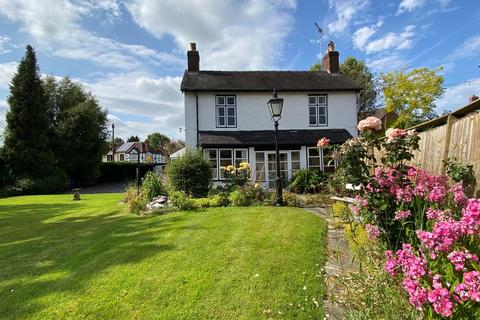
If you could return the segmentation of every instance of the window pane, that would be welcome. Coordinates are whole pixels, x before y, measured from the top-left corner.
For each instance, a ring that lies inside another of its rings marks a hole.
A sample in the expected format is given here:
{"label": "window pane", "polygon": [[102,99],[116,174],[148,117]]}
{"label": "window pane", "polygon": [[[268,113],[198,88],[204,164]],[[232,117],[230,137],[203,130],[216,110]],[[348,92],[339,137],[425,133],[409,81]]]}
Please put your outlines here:
{"label": "window pane", "polygon": [[320,115],[324,116],[325,114],[325,108],[324,107],[320,107],[318,108],[319,114]]}
{"label": "window pane", "polygon": [[314,96],[309,96],[309,104],[316,104],[316,98],[318,97]]}
{"label": "window pane", "polygon": [[216,99],[216,104],[219,105],[224,105],[225,103],[225,97],[223,96],[217,96]]}
{"label": "window pane", "polygon": [[300,152],[298,151],[294,151],[296,152],[291,152],[291,158],[292,162],[295,161],[299,161],[300,159]]}
{"label": "window pane", "polygon": [[256,161],[259,162],[259,161],[263,162],[265,161],[264,158],[264,153],[262,152],[256,152]]}
{"label": "window pane", "polygon": [[235,103],[235,97],[233,96],[227,96],[227,104],[232,105],[236,104]]}
{"label": "window pane", "polygon": [[220,158],[223,159],[227,158],[230,159],[232,158],[232,150],[220,150]]}
{"label": "window pane", "polygon": [[326,116],[319,116],[319,124],[326,124]]}
{"label": "window pane", "polygon": [[309,158],[309,167],[320,167],[320,158],[316,157],[311,157],[313,158]]}
{"label": "window pane", "polygon": [[292,169],[292,171],[296,171],[300,169],[300,162],[293,162],[291,163]]}
{"label": "window pane", "polygon": [[235,108],[227,108],[227,115],[230,116],[235,116]]}
{"label": "window pane", "polygon": [[318,96],[318,104],[326,104],[326,96]]}
{"label": "window pane", "polygon": [[218,126],[225,126],[225,118],[223,117],[219,117],[218,120]]}
{"label": "window pane", "polygon": [[315,116],[316,114],[316,107],[309,107],[309,115],[311,116]]}
{"label": "window pane", "polygon": [[309,157],[313,157],[314,156],[318,157],[319,156],[319,152],[317,148],[309,148],[308,151]]}
{"label": "window pane", "polygon": [[247,158],[246,154],[247,156],[247,151],[245,150],[236,150],[235,153],[235,157],[238,159],[245,159]]}
{"label": "window pane", "polygon": [[235,117],[228,117],[228,121],[227,125],[229,126],[233,126],[237,125],[235,123]]}
{"label": "window pane", "polygon": [[225,108],[221,107],[217,108],[218,111],[218,115],[220,116],[224,116],[225,114]]}
{"label": "window pane", "polygon": [[309,123],[310,125],[314,125],[318,124],[316,122],[316,116],[310,116],[309,119]]}

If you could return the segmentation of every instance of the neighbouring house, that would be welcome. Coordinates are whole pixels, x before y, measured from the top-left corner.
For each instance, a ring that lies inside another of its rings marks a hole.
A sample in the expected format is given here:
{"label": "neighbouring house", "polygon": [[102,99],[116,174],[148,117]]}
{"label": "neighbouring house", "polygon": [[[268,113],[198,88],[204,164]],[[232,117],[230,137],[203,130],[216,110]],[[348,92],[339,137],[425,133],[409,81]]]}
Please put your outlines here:
{"label": "neighbouring house", "polygon": [[392,111],[388,112],[387,111],[385,107],[379,107],[381,108],[377,108],[370,113],[370,116],[373,116],[378,118],[381,120],[383,129],[384,131],[387,129],[397,120],[398,116],[395,112]]}
{"label": "neighbouring house", "polygon": [[103,162],[138,162],[138,153],[140,153],[140,163],[166,164],[166,157],[160,154],[154,153],[149,150],[146,146],[144,142],[128,142],[121,145],[116,149],[114,155],[111,149],[106,155],[103,156]]}
{"label": "neighbouring house", "polygon": [[335,50],[333,42],[329,42],[328,51],[323,58],[323,71],[220,71],[200,70],[200,57],[195,44],[191,43],[191,49],[187,52],[188,68],[185,72],[181,85],[184,96],[186,135],[186,148],[200,148],[204,155],[211,163],[214,181],[221,182],[225,177],[222,167],[246,161],[250,163],[252,170],[252,180],[270,187],[275,185],[275,153],[273,124],[267,105],[275,88],[279,97],[284,99],[282,118],[279,122],[279,138],[281,171],[284,179],[289,180],[296,171],[305,168],[316,168],[326,171],[334,171],[336,164],[327,152],[324,153],[315,146],[319,138],[326,137],[334,144],[340,144],[357,134],[356,100],[360,86],[339,73],[339,52]]}

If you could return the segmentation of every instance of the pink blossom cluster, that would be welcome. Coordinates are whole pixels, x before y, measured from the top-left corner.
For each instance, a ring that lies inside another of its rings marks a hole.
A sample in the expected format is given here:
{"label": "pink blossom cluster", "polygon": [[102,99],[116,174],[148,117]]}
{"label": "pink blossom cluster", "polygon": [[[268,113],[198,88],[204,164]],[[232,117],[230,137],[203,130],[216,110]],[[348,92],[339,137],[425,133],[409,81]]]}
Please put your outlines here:
{"label": "pink blossom cluster", "polygon": [[472,301],[480,302],[480,271],[470,271],[472,272],[467,272],[463,274],[463,283],[458,284],[455,288],[455,291],[459,296],[462,301],[466,301],[469,297]]}
{"label": "pink blossom cluster", "polygon": [[317,148],[324,148],[328,147],[330,143],[330,139],[329,139],[325,137],[324,137],[320,139],[319,139],[317,143]]}
{"label": "pink blossom cluster", "polygon": [[378,167],[375,170],[374,180],[378,183],[379,187],[375,187],[371,185],[367,185],[367,192],[386,192],[393,196],[400,203],[410,203],[414,197],[418,197],[433,203],[444,203],[449,191],[453,192],[457,203],[461,204],[464,199],[463,187],[457,186],[451,189],[448,188],[448,177],[440,175],[432,175],[422,169],[409,166],[406,179],[401,179],[399,171],[395,168],[390,167],[385,169]]}
{"label": "pink blossom cluster", "polygon": [[478,256],[475,254],[470,253],[468,250],[462,251],[458,250],[450,252],[447,256],[448,260],[454,265],[456,271],[465,271],[465,265],[467,261],[478,261]]}
{"label": "pink blossom cluster", "polygon": [[360,132],[363,132],[369,130],[374,131],[378,131],[382,129],[382,123],[380,119],[376,117],[367,117],[367,118],[360,121],[359,122],[357,127]]}
{"label": "pink blossom cluster", "polygon": [[366,232],[369,239],[373,240],[378,238],[380,234],[380,232],[379,227],[375,225],[367,224],[365,227]]}
{"label": "pink blossom cluster", "polygon": [[446,288],[438,287],[428,292],[428,300],[432,305],[436,313],[444,316],[449,317],[452,315],[452,311],[454,307],[454,305],[451,299],[451,294]]}
{"label": "pink blossom cluster", "polygon": [[402,211],[396,211],[395,214],[394,220],[398,220],[405,219],[411,216],[411,211],[409,210],[404,210]]}
{"label": "pink blossom cluster", "polygon": [[403,129],[397,128],[388,128],[386,132],[387,142],[390,143],[396,139],[398,138],[402,138],[406,136],[407,136],[407,131]]}

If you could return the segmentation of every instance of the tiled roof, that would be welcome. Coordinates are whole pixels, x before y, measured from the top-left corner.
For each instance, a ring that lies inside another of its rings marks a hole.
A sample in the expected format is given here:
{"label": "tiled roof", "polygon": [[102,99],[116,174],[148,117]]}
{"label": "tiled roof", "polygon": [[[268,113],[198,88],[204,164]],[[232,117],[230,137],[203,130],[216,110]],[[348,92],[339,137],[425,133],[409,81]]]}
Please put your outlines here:
{"label": "tiled roof", "polygon": [[[199,131],[199,145],[203,147],[222,147],[273,146],[274,142],[274,134],[273,130],[256,130],[254,131]],[[330,140],[331,144],[339,144],[353,137],[346,129],[306,129],[304,130],[279,130],[278,136],[279,140],[279,145],[295,145],[299,146],[303,145],[312,146],[316,146],[318,139],[326,137]]]}
{"label": "tiled roof", "polygon": [[219,71],[205,71],[193,72],[185,71],[181,86],[181,91],[187,91],[206,92],[210,91],[223,92],[243,91],[256,92],[270,92],[274,89],[280,92],[321,91],[360,91],[359,85],[352,81],[342,74],[331,74],[325,71]]}

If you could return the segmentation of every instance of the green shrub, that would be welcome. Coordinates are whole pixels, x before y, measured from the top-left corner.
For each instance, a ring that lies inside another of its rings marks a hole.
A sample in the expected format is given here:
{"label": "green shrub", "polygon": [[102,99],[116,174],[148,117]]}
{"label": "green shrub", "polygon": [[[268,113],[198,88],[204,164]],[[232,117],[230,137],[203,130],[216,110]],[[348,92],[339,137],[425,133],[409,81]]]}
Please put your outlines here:
{"label": "green shrub", "polygon": [[303,207],[304,205],[304,203],[297,194],[290,192],[284,192],[283,195],[283,202],[285,206],[294,207]]}
{"label": "green shrub", "polygon": [[54,169],[52,173],[48,176],[41,178],[21,178],[15,181],[14,185],[6,190],[6,195],[10,196],[15,195],[43,194],[57,193],[68,189],[68,177],[62,170],[58,169]]}
{"label": "green shrub", "polygon": [[177,190],[182,191],[187,194],[194,197],[205,197],[208,193],[212,175],[210,163],[204,159],[200,151],[187,151],[184,155],[170,162],[167,166],[167,173],[169,181],[174,189]]}
{"label": "green shrub", "polygon": [[302,169],[295,173],[289,185],[289,189],[294,192],[299,193],[308,193],[317,192],[323,189],[325,182],[327,179],[327,175],[324,171],[317,169]]}
{"label": "green shrub", "polygon": [[149,201],[150,201],[154,198],[161,195],[167,195],[166,189],[161,178],[156,174],[154,172],[150,171],[145,176],[142,181],[142,192],[148,200]]}
{"label": "green shrub", "polygon": [[265,201],[266,197],[268,197],[269,193],[257,184],[248,183],[244,186],[235,188],[229,195],[229,200],[232,206],[244,206],[259,205],[263,205]]}
{"label": "green shrub", "polygon": [[451,179],[456,182],[461,182],[464,188],[466,193],[469,197],[473,197],[476,185],[476,179],[474,170],[473,165],[466,163],[457,162],[457,158],[448,158],[444,163],[445,169],[446,167],[446,172]]}
{"label": "green shrub", "polygon": [[323,206],[330,205],[332,202],[329,195],[327,194],[323,194],[319,193],[321,194],[308,194],[304,195],[304,199],[303,199],[305,208],[306,207],[318,207]]}
{"label": "green shrub", "polygon": [[186,211],[195,209],[195,205],[193,199],[186,194],[185,192],[181,191],[174,191],[169,194],[169,203],[171,206],[176,208],[180,210],[186,210]]}
{"label": "green shrub", "polygon": [[195,208],[199,208],[218,207],[227,206],[229,201],[225,202],[223,197],[220,195],[213,195],[205,198],[198,198],[192,199]]}
{"label": "green shrub", "polygon": [[345,188],[347,181],[347,177],[345,168],[341,167],[340,167],[336,169],[334,173],[330,175],[327,181],[326,186],[326,191],[331,194],[339,196],[345,196],[348,192]]}

